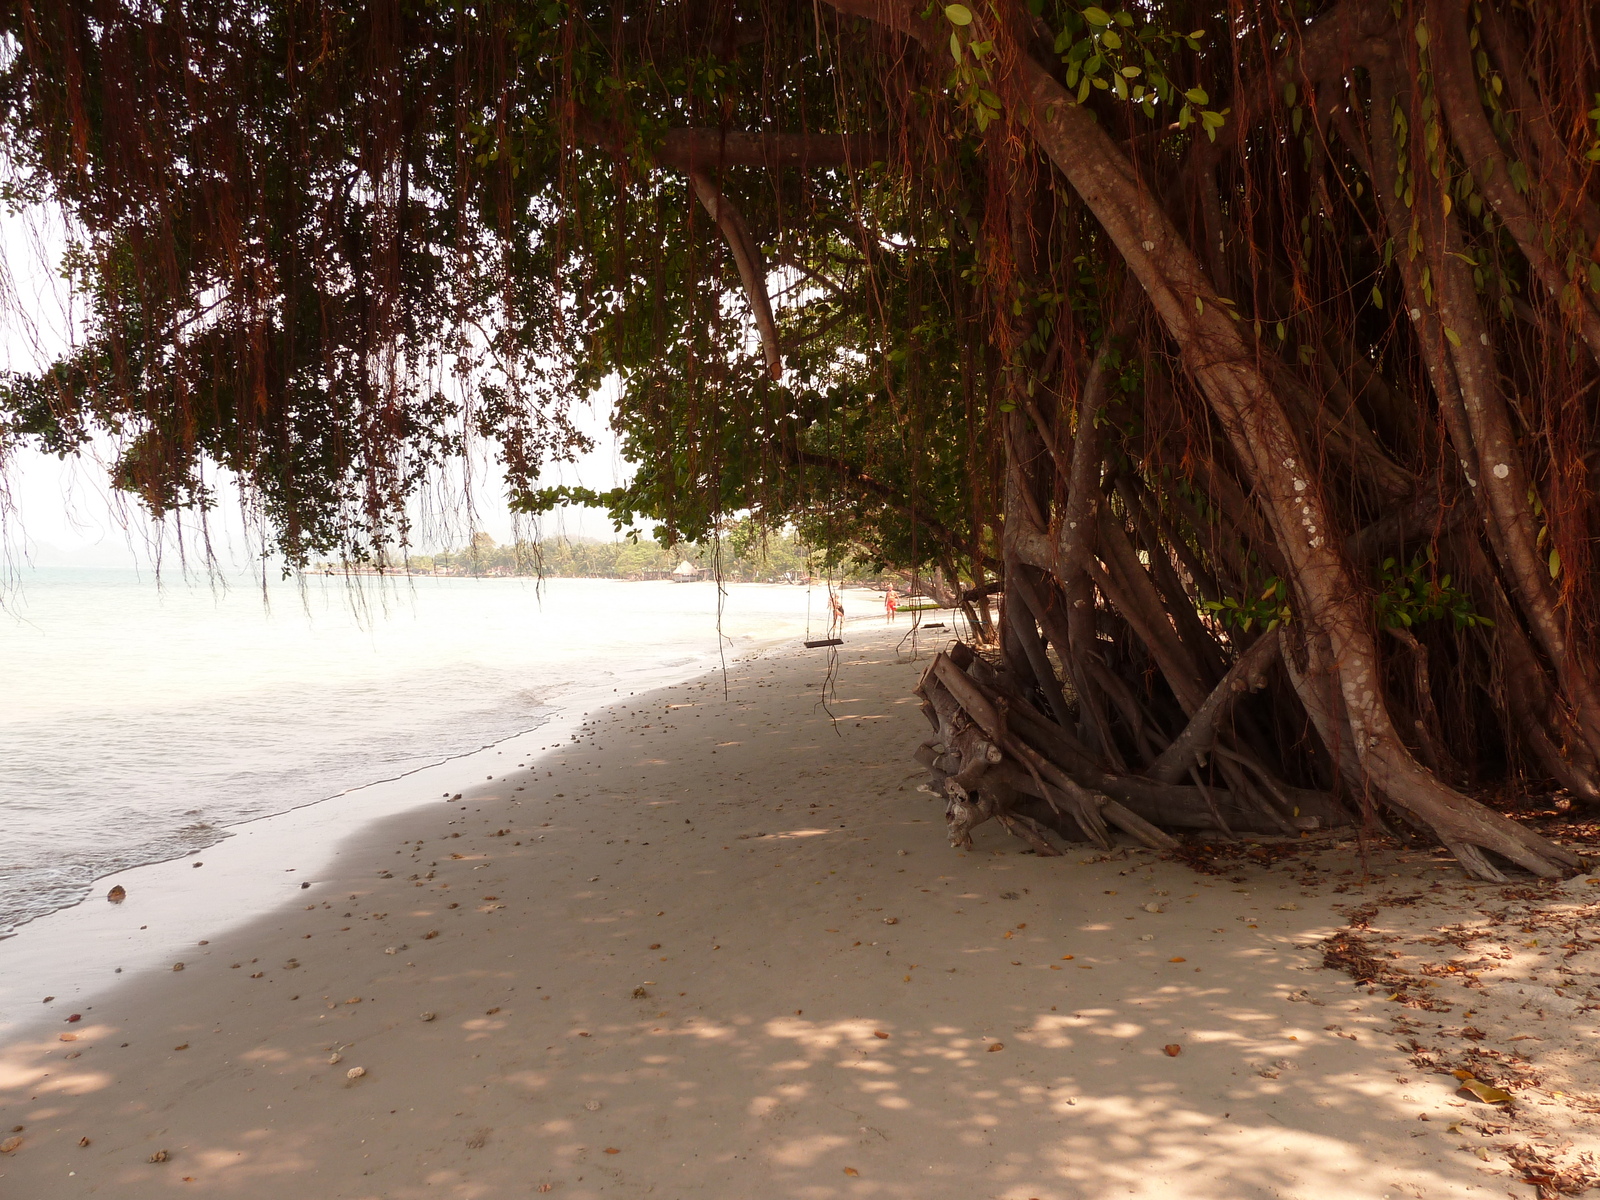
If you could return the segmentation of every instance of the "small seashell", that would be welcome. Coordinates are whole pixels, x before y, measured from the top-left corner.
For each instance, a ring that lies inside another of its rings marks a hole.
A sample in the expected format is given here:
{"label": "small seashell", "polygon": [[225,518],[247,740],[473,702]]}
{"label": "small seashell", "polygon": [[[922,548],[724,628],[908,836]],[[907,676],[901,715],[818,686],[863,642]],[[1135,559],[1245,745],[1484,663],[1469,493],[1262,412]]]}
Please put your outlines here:
{"label": "small seashell", "polygon": [[169,1161],[170,1156],[167,1150],[164,1149],[156,1151],[146,1160],[151,1163],[161,1163]]}
{"label": "small seashell", "polygon": [[437,1014],[433,1012],[424,1012],[420,1014],[420,1019],[425,1022],[430,1022],[436,1019]]}
{"label": "small seashell", "polygon": [[1297,911],[1299,907],[1298,903],[1288,902],[1277,906],[1278,909],[1284,911]]}
{"label": "small seashell", "polygon": [[126,898],[126,892],[124,887],[120,885],[116,885],[109,890],[106,897],[109,903],[122,903]]}
{"label": "small seashell", "polygon": [[79,1140],[77,1144],[80,1147],[87,1147],[91,1144],[91,1140],[87,1136],[83,1136]]}
{"label": "small seashell", "polygon": [[883,923],[887,925],[894,925],[898,924],[898,917],[887,917],[883,919]]}
{"label": "small seashell", "polygon": [[350,1068],[346,1073],[348,1079],[353,1080],[363,1077],[366,1073],[365,1068],[359,1066]]}
{"label": "small seashell", "polygon": [[602,1107],[602,1103],[597,1100],[590,1100],[585,1103],[585,1108],[589,1111],[599,1111]]}
{"label": "small seashell", "polygon": [[990,1052],[996,1052],[1004,1050],[1004,1044],[999,1041],[988,1046],[987,1051]]}
{"label": "small seashell", "polygon": [[634,999],[648,998],[649,994],[645,987],[640,986],[634,988],[631,994]]}
{"label": "small seashell", "polygon": [[0,1142],[0,1153],[7,1154],[13,1153],[22,1146],[24,1138],[17,1136],[12,1136]]}
{"label": "small seashell", "polygon": [[342,1061],[342,1054],[335,1052],[329,1056],[328,1061],[329,1065],[335,1065]]}
{"label": "small seashell", "polygon": [[178,972],[185,969],[185,964],[182,962],[173,963],[171,970],[174,972]]}
{"label": "small seashell", "polygon": [[387,955],[394,955],[398,952],[398,948],[393,946],[384,948],[384,953]]}
{"label": "small seashell", "polygon": [[1164,910],[1161,904],[1155,902],[1151,902],[1142,906],[1145,912],[1156,914],[1162,913]]}

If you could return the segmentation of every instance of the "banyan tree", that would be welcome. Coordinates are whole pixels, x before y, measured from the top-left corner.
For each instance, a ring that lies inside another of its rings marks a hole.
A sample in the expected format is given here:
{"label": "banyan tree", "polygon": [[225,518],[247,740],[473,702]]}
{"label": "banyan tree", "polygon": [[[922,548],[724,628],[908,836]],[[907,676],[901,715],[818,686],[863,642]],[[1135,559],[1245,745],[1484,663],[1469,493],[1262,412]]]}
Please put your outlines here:
{"label": "banyan tree", "polygon": [[[115,481],[161,514],[212,503],[217,472],[234,478],[283,561],[404,552],[409,496],[472,441],[493,446],[524,512],[573,501],[607,505],[621,526],[653,518],[666,538],[706,538],[739,515],[958,585],[980,637],[934,659],[919,687],[932,730],[916,753],[947,802],[955,838],[992,816],[1045,853],[1059,836],[1105,841],[1113,828],[1154,846],[1183,831],[1287,833],[1342,821],[1386,821],[1444,843],[1474,877],[1563,873],[1578,857],[1473,796],[1558,792],[1574,805],[1600,804],[1594,493],[1600,468],[1600,30],[1585,0],[1135,0],[1118,9],[1064,0],[478,0],[342,5],[321,0],[67,0],[5,5],[4,123],[12,202],[59,206],[73,231],[67,264],[87,308],[81,335],[49,371],[6,379],[0,448],[116,446]],[[607,494],[539,487],[540,467],[574,448],[566,409],[608,379],[632,483]]]}

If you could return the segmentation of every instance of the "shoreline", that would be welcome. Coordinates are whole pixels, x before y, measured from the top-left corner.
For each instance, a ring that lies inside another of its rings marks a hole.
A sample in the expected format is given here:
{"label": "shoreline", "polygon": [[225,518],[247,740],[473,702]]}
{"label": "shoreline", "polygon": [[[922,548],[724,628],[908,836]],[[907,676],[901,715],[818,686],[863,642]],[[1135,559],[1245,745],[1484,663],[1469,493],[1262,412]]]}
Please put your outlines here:
{"label": "shoreline", "polygon": [[[1390,1036],[1397,1006],[1319,965],[1322,945],[1370,890],[1321,895],[1290,872],[1243,860],[1214,877],[1134,848],[1037,859],[989,823],[964,855],[948,848],[939,804],[916,792],[922,773],[906,755],[923,725],[910,692],[921,665],[893,652],[905,626],[854,633],[837,658],[785,647],[731,666],[726,684],[706,675],[592,711],[562,747],[462,790],[464,800],[387,816],[346,840],[314,883],[158,968],[127,978],[75,1021],[55,1002],[48,1027],[10,1038],[0,1059],[0,1105],[21,1143],[0,1158],[0,1190],[23,1196],[280,1196],[287,1190],[327,1200],[560,1197],[1028,1200],[1447,1197],[1533,1195],[1499,1162],[1459,1152],[1470,1108],[1447,1077],[1422,1075]],[[1393,855],[1369,890],[1432,887],[1451,906],[1466,886],[1439,882],[1434,862]],[[825,671],[837,662],[830,717],[818,704]]]}
{"label": "shoreline", "polygon": [[[531,742],[566,742],[590,714],[618,698],[608,682],[557,688],[547,697],[545,718],[538,724],[491,743],[268,814],[221,827],[215,843],[96,876],[82,899],[17,924],[0,938],[0,1043],[48,1020],[36,1007],[42,994],[87,1004],[183,946],[220,935],[282,903],[301,882],[333,867],[343,844],[384,819],[422,809],[478,782],[477,769],[506,754],[546,754]],[[689,663],[647,663],[631,669],[620,686],[633,685],[630,695],[700,678],[716,655],[708,653]],[[800,636],[788,633],[772,638],[751,638],[728,651],[728,668],[797,643]],[[118,885],[139,903],[107,904],[105,895]],[[854,618],[868,628],[874,618]]]}
{"label": "shoreline", "polygon": [[[561,703],[610,674],[623,691],[652,687],[719,661],[714,587],[623,589],[611,581],[560,580],[543,589],[526,580],[428,581],[406,585],[277,586],[257,596],[246,587],[150,589],[128,571],[40,571],[40,590],[0,621],[0,632],[21,698],[0,723],[12,740],[0,787],[13,801],[9,853],[0,854],[0,941],[28,922],[91,897],[93,883],[121,871],[207,849],[238,825],[337,797],[474,750],[536,726],[550,714],[540,701]],[[805,614],[805,590],[742,585],[728,589],[724,647],[736,655],[800,632]]]}

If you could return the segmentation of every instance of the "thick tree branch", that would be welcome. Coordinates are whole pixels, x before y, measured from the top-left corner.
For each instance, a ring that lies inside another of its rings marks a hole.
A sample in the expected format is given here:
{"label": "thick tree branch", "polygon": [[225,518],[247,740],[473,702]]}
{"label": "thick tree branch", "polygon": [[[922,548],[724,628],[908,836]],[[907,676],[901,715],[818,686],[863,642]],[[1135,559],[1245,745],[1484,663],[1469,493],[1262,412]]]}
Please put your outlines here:
{"label": "thick tree branch", "polygon": [[689,173],[696,195],[722,231],[731,249],[756,322],[769,371],[773,379],[781,379],[783,368],[776,326],[767,289],[765,270],[761,255],[738,208],[724,194],[706,171],[695,167]]}

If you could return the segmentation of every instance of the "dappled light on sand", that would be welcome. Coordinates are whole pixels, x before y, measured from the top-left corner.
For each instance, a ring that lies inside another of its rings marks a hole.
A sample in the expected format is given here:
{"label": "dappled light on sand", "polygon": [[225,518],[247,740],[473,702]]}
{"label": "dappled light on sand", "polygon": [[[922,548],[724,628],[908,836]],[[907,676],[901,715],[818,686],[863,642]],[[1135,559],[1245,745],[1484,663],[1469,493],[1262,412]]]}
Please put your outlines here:
{"label": "dappled light on sand", "polygon": [[[568,1196],[920,1200],[1305,1199],[1502,1195],[1515,1178],[1478,1127],[1495,1114],[1397,1047],[1404,1006],[1319,966],[1321,940],[1346,920],[1286,871],[1242,865],[1226,880],[1139,850],[1037,858],[981,828],[970,853],[949,848],[938,805],[919,794],[899,752],[913,711],[895,703],[917,666],[843,658],[854,713],[888,719],[845,729],[833,759],[814,755],[829,716],[815,706],[813,662],[775,655],[740,666],[695,731],[644,730],[643,703],[592,716],[575,747],[528,763],[547,779],[525,794],[514,771],[456,802],[396,819],[346,849],[347,876],[319,883],[307,900],[187,954],[185,972],[158,971],[97,1002],[87,1022],[45,1028],[8,1046],[0,1071],[0,1103],[23,1143],[0,1161],[6,1184],[39,1196],[66,1174],[138,1200],[184,1184],[209,1197],[280,1198],[286,1188],[363,1200]],[[588,738],[626,752],[597,762]],[[652,749],[672,767],[639,766]]]}

